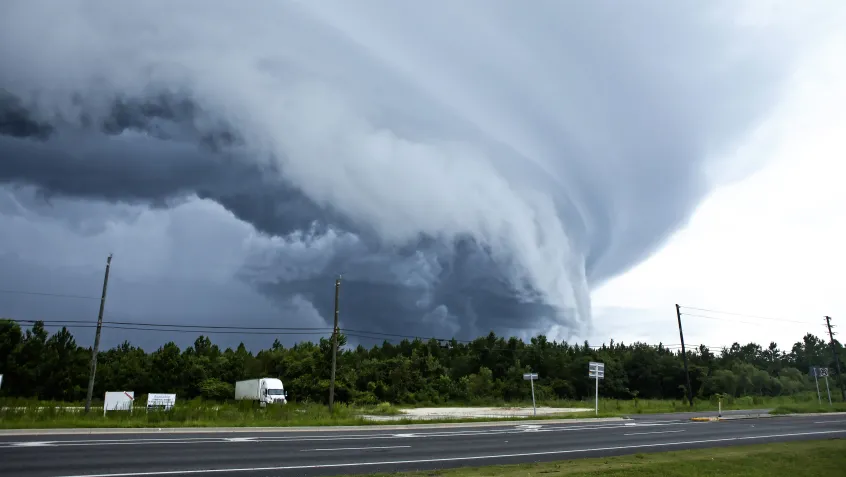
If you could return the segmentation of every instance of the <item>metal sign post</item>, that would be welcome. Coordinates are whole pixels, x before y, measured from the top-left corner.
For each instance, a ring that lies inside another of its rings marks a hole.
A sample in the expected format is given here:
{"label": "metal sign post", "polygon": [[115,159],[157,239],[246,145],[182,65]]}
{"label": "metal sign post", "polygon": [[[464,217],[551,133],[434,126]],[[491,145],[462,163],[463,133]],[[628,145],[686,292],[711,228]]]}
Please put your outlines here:
{"label": "metal sign post", "polygon": [[522,375],[524,380],[529,380],[531,385],[532,398],[533,404],[533,416],[537,417],[536,416],[536,411],[535,396],[533,382],[538,379],[538,374],[534,373],[527,373]]}
{"label": "metal sign post", "polygon": [[819,368],[815,367],[811,367],[811,374],[814,376],[815,380],[816,389],[818,394],[818,401],[821,406],[821,402],[822,404],[820,390],[819,386],[818,379],[820,372],[819,373]]}
{"label": "metal sign post", "polygon": [[828,380],[829,370],[828,368],[818,368],[818,374],[819,374],[823,377],[824,377],[828,397],[829,405],[832,406],[832,403],[830,391]]}
{"label": "metal sign post", "polygon": [[595,380],[595,414],[598,415],[598,394],[599,380],[604,378],[604,363],[594,362],[589,362],[589,377],[594,378]]}

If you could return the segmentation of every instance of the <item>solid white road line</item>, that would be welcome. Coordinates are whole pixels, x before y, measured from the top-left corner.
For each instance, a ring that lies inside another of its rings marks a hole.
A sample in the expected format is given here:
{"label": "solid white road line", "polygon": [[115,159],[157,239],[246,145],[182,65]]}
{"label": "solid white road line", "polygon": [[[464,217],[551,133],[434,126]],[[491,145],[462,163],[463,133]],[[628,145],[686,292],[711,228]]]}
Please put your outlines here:
{"label": "solid white road line", "polygon": [[712,443],[767,439],[775,438],[839,434],[846,434],[846,430],[833,430],[829,431],[819,431],[724,438],[644,444],[637,444],[621,446],[575,449],[537,452],[475,456],[386,461],[284,466],[244,468],[225,468],[140,472],[115,473],[107,474],[86,474],[61,477],[136,477],[178,475],[209,474],[214,473],[259,472],[333,468],[412,464],[502,459],[507,458],[574,454],[592,452],[668,447]]}
{"label": "solid white road line", "polygon": [[[308,436],[291,436],[277,437],[253,436],[236,438],[214,437],[180,438],[107,439],[54,441],[47,441],[50,446],[60,447],[71,446],[131,445],[156,444],[197,444],[247,442],[300,442],[351,441],[383,439],[448,437],[475,436],[481,435],[526,433],[525,429],[515,427],[510,429],[431,432],[406,433],[398,434],[381,434],[371,435],[363,434],[343,436],[312,437]],[[537,429],[532,432],[562,432],[619,429],[629,427],[618,423],[617,425],[581,426],[570,425]],[[27,441],[7,442],[0,441],[0,448],[20,447],[22,443]],[[690,425],[686,423],[648,424],[639,427]]]}
{"label": "solid white road line", "polygon": [[299,452],[318,452],[339,451],[360,450],[383,449],[409,448],[412,446],[406,445],[400,446],[382,446],[360,447],[336,448],[312,449],[305,449]]}
{"label": "solid white road line", "polygon": [[629,433],[625,433],[624,436],[643,435],[653,434],[657,434],[676,433],[685,432],[685,430],[671,430],[667,431],[663,431],[643,432]]}

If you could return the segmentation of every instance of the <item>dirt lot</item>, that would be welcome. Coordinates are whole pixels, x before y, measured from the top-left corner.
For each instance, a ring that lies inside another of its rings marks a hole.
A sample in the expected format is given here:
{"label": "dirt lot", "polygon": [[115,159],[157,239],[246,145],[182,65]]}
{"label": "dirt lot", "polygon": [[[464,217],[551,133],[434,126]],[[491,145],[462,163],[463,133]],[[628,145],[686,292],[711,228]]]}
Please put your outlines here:
{"label": "dirt lot", "polygon": [[[403,415],[387,416],[365,416],[369,419],[389,421],[393,420],[408,419],[430,420],[435,419],[462,419],[485,418],[496,418],[533,417],[533,411],[532,407],[447,407],[443,408],[418,408],[402,410]],[[565,408],[537,407],[537,416],[588,412],[594,410],[589,408]]]}

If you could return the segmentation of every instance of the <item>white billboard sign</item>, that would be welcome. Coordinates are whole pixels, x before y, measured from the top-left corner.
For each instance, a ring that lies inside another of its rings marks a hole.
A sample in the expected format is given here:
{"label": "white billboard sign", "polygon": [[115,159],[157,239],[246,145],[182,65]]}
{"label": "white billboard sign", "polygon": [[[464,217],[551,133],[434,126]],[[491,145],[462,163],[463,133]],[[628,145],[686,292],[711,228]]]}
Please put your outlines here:
{"label": "white billboard sign", "polygon": [[0,374],[0,389],[2,388],[3,374]]}
{"label": "white billboard sign", "polygon": [[527,373],[523,374],[523,379],[526,380],[537,380],[538,378],[538,374],[534,373]]}
{"label": "white billboard sign", "polygon": [[119,391],[115,392],[106,392],[104,399],[104,416],[107,411],[127,410],[131,412],[132,410],[134,399],[134,391]]}
{"label": "white billboard sign", "polygon": [[176,398],[176,394],[156,393],[149,393],[147,400],[147,409],[156,408],[162,408],[168,410],[172,408],[175,404]]}

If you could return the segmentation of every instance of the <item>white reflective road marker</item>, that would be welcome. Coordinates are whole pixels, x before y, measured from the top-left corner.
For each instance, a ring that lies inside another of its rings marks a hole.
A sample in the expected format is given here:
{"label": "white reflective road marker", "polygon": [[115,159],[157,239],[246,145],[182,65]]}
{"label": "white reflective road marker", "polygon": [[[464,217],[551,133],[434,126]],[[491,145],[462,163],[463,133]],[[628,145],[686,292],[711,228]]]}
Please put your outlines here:
{"label": "white reflective road marker", "polygon": [[12,445],[15,447],[38,447],[51,446],[55,444],[52,442],[19,442]]}
{"label": "white reflective road marker", "polygon": [[306,449],[300,451],[302,452],[318,452],[339,451],[360,450],[383,449],[409,448],[412,446],[404,445],[402,446],[385,446],[363,447],[335,448],[313,449]]}
{"label": "white reflective road marker", "polygon": [[625,433],[624,436],[642,435],[653,434],[659,434],[674,433],[685,432],[685,430],[669,430],[667,431],[659,431],[645,432]]}
{"label": "white reflective road marker", "polygon": [[543,427],[540,425],[518,425],[516,429],[521,430],[527,432],[537,431],[541,429]]}

